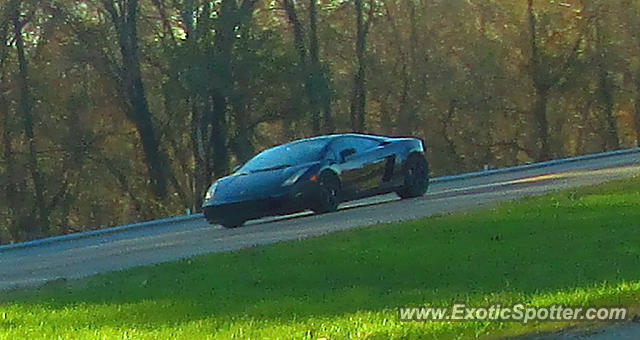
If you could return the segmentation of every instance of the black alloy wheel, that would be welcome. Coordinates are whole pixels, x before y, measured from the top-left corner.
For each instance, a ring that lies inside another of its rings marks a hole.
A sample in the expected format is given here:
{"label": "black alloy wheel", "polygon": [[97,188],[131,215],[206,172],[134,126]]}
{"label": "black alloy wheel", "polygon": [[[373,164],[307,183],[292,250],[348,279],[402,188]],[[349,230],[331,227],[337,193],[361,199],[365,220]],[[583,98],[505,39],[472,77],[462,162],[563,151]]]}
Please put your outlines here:
{"label": "black alloy wheel", "polygon": [[340,188],[339,183],[337,178],[333,175],[324,174],[320,177],[319,181],[319,185],[317,201],[312,209],[316,213],[320,214],[334,212],[336,211],[340,202],[339,197],[339,192]]}
{"label": "black alloy wheel", "polygon": [[412,155],[407,161],[405,168],[405,172],[404,185],[397,193],[402,199],[413,198],[422,196],[426,193],[428,185],[428,165],[424,156],[418,155]]}

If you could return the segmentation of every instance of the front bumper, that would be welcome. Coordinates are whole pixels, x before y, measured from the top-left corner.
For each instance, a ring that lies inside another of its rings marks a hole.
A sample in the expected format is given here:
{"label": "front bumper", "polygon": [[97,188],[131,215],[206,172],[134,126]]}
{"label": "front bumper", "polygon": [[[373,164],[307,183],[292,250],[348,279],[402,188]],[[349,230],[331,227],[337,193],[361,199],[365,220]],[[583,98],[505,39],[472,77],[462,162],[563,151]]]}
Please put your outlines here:
{"label": "front bumper", "polygon": [[312,188],[305,188],[306,190],[296,190],[284,195],[262,199],[232,202],[212,203],[205,204],[203,207],[204,216],[209,222],[222,224],[231,221],[244,221],[263,217],[289,214],[305,210],[310,207],[310,203],[313,198],[313,194],[314,190],[308,190]]}

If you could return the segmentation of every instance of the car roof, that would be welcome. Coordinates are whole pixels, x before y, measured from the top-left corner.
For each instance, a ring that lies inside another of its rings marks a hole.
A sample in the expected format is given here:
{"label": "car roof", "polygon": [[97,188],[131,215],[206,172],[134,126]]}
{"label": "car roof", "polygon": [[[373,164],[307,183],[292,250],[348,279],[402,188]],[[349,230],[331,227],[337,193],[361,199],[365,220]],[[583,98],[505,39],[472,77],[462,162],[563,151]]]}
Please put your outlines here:
{"label": "car roof", "polygon": [[354,133],[346,133],[342,134],[337,134],[323,135],[312,137],[295,140],[281,144],[274,145],[268,149],[292,145],[305,142],[325,140],[327,143],[327,145],[334,140],[345,137],[354,137],[372,139],[380,141],[385,141],[394,139],[395,138],[385,136],[368,134]]}
{"label": "car roof", "polygon": [[368,134],[350,133],[343,134],[338,134],[324,135],[296,140],[286,144],[308,141],[321,140],[325,139],[329,141],[344,137],[355,137],[382,140],[391,139],[388,137]]}
{"label": "car roof", "polygon": [[264,150],[262,152],[272,149],[282,147],[291,146],[300,143],[308,142],[313,141],[318,141],[325,140],[327,146],[333,141],[345,137],[354,137],[372,139],[380,141],[389,141],[395,138],[385,136],[368,134],[356,133],[344,133],[342,134],[337,134],[323,135],[312,137],[295,140],[288,142],[280,144],[274,145]]}

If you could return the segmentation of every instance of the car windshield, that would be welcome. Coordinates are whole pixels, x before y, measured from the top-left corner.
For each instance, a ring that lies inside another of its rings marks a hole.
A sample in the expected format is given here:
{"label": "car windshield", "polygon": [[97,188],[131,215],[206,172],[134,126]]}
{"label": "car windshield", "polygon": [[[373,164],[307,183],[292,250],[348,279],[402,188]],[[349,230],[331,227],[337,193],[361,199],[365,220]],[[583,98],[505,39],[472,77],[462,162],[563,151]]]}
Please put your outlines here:
{"label": "car windshield", "polygon": [[321,159],[323,150],[327,144],[327,140],[323,139],[311,140],[291,143],[268,149],[255,156],[239,169],[240,172],[251,172],[275,170],[317,161]]}

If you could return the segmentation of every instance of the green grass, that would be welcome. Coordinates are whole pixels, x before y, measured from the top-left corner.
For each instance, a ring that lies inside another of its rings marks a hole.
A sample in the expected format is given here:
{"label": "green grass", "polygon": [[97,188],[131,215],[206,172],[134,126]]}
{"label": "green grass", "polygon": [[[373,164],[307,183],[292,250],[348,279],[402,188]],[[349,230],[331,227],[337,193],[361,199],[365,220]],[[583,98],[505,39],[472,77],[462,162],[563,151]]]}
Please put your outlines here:
{"label": "green grass", "polygon": [[462,301],[478,306],[499,302],[506,304],[518,302],[534,305],[561,303],[573,305],[617,305],[636,306],[640,295],[640,178],[501,204],[494,208],[394,224],[379,225],[296,242],[289,242],[99,275],[81,280],[51,282],[43,287],[5,292],[0,298],[0,339],[160,339],[171,338],[194,339],[418,339],[472,339],[485,336],[494,337],[565,326],[558,323],[533,324],[470,322],[446,323],[402,323],[397,320],[397,306],[446,305]]}

